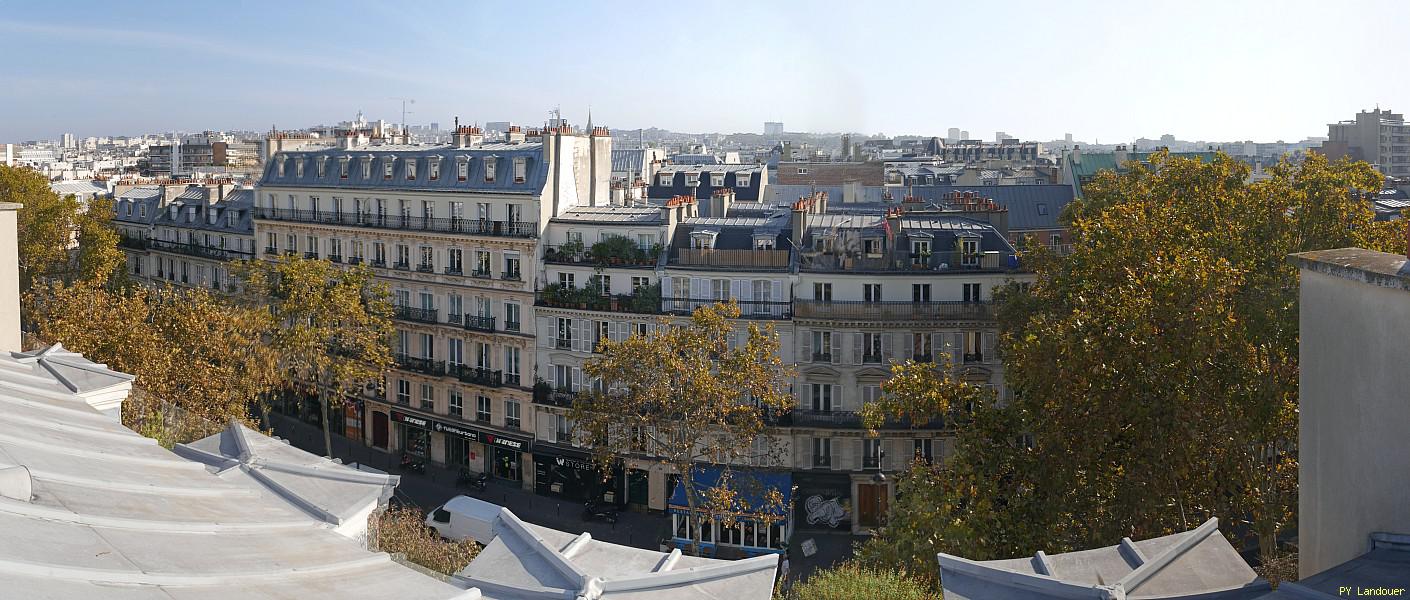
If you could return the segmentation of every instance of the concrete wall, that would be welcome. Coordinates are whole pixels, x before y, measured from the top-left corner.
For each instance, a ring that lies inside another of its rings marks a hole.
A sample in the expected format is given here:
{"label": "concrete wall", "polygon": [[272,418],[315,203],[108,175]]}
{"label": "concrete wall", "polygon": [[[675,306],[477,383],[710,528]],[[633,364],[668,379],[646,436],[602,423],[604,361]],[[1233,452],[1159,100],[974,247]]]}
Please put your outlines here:
{"label": "concrete wall", "polygon": [[1377,531],[1410,532],[1410,362],[1410,277],[1403,289],[1370,283],[1353,268],[1320,272],[1304,267],[1301,272],[1301,383],[1300,414],[1299,569],[1304,578],[1365,553],[1369,534]]}

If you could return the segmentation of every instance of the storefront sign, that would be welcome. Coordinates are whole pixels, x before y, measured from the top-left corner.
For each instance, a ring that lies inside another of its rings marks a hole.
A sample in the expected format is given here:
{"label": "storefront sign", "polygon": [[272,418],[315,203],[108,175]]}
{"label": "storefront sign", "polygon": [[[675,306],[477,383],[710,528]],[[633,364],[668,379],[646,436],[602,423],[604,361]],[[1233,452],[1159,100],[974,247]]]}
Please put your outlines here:
{"label": "storefront sign", "polygon": [[452,424],[444,423],[437,421],[433,423],[434,431],[445,434],[464,438],[470,441],[478,442],[482,442],[482,435],[479,431]]}
{"label": "storefront sign", "polygon": [[597,466],[590,461],[576,459],[559,456],[552,459],[557,466],[587,471],[597,470]]}
{"label": "storefront sign", "polygon": [[517,451],[522,451],[526,442],[503,437],[495,434],[483,433],[479,434],[483,443],[499,446]]}
{"label": "storefront sign", "polygon": [[411,415],[397,411],[391,411],[392,420],[394,421],[406,424],[425,429],[430,428],[430,420],[420,417]]}

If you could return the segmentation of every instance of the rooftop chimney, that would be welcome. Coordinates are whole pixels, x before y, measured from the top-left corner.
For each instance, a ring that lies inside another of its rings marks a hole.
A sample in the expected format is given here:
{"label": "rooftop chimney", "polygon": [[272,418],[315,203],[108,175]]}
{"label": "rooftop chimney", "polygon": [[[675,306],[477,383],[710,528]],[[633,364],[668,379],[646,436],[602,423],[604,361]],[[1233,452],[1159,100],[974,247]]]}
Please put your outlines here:
{"label": "rooftop chimney", "polygon": [[521,143],[525,141],[525,136],[519,126],[510,125],[506,134],[506,143]]}
{"label": "rooftop chimney", "polygon": [[18,203],[0,203],[0,350],[19,352],[23,350],[20,326],[20,303],[17,235],[17,211],[23,206]]}

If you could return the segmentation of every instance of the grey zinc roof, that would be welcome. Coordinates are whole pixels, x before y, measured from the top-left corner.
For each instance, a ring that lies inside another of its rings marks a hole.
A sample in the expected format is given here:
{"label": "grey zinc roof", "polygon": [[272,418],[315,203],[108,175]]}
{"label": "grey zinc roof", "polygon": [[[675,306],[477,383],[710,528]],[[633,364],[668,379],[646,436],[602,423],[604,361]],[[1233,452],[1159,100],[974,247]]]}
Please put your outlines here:
{"label": "grey zinc roof", "polygon": [[661,165],[656,174],[670,174],[680,172],[700,172],[717,173],[740,172],[749,173],[758,172],[766,169],[764,165],[746,164],[690,164],[686,165],[676,164]]}
{"label": "grey zinc roof", "polygon": [[[234,473],[214,474],[200,462],[188,460],[123,427],[115,418],[94,408],[94,395],[131,379],[59,349],[0,355],[0,467],[13,485],[0,500],[0,596],[18,598],[99,598],[125,600],[187,600],[305,598],[377,599],[396,598],[472,598],[474,594],[399,565],[384,554],[367,552],[358,541],[338,533],[328,521],[314,518],[289,498]],[[47,369],[51,361],[77,366],[87,374],[77,378]],[[241,432],[256,448],[276,443],[248,430]],[[257,450],[281,463],[300,462],[287,455]],[[293,490],[306,485],[285,479],[281,484]],[[327,460],[316,469],[335,469]]]}
{"label": "grey zinc roof", "polygon": [[65,180],[61,181],[51,182],[50,189],[62,196],[75,195],[82,197],[86,197],[94,195],[103,195],[108,193],[108,188],[103,182],[90,180]]}
{"label": "grey zinc roof", "polygon": [[[463,148],[452,146],[414,146],[398,145],[366,146],[348,149],[282,152],[266,163],[260,185],[275,185],[359,189],[450,191],[490,191],[504,193],[541,193],[547,180],[548,167],[543,160],[542,143],[486,143]],[[514,182],[513,163],[516,158],[527,160],[524,182]],[[485,181],[486,158],[496,158],[494,181]],[[456,159],[468,159],[468,172],[465,181],[459,181]],[[436,180],[430,180],[430,160],[440,159],[440,173]],[[415,179],[406,179],[406,166],[409,161],[416,161]],[[390,179],[384,177],[384,160],[393,159],[393,173]],[[374,162],[369,178],[364,178],[362,164],[370,159]],[[346,158],[349,166],[347,179],[341,177],[340,161]],[[326,161],[323,176],[319,177],[317,163],[321,159]],[[304,162],[303,177],[298,175],[297,162]],[[278,163],[285,160],[284,173],[280,175]]]}
{"label": "grey zinc roof", "polygon": [[1123,538],[1118,546],[1051,555],[1038,551],[1033,557],[987,561],[973,561],[942,553],[938,557],[946,600],[1048,600],[1085,598],[1098,599],[1123,598],[1229,600],[1259,597],[1269,591],[1269,585],[1248,566],[1219,531],[1217,519],[1211,519],[1194,530],[1140,541]]}
{"label": "grey zinc roof", "polygon": [[[1370,537],[1370,550],[1363,555],[1297,582],[1282,582],[1276,592],[1258,597],[1262,600],[1329,600],[1347,597],[1346,588],[1369,590],[1377,588],[1393,589],[1404,589],[1410,580],[1410,534],[1374,533]],[[1373,596],[1373,594],[1355,594],[1363,596]]]}
{"label": "grey zinc roof", "polygon": [[984,198],[991,199],[1009,210],[1009,227],[1011,231],[1054,229],[1062,227],[1058,219],[1062,211],[1073,199],[1073,187],[1065,184],[966,186],[951,185],[911,186],[903,188],[905,192],[931,202],[941,202],[945,194],[952,192],[972,192]]}
{"label": "grey zinc roof", "polygon": [[[194,185],[205,193],[189,188],[169,204],[167,210],[161,210],[154,221],[155,225],[197,230],[222,232],[243,235],[253,235],[253,209],[254,192],[250,189],[238,189],[227,193],[224,199],[211,203],[208,200],[209,189]],[[196,214],[194,219],[188,220],[186,206],[196,206]],[[211,223],[206,219],[209,211],[216,212],[216,223]],[[233,213],[238,216],[227,225],[227,214]],[[170,208],[176,207],[174,214]]]}
{"label": "grey zinc roof", "polygon": [[[828,186],[821,186],[797,184],[782,184],[770,183],[768,193],[773,203],[788,204],[800,198],[809,196],[814,192],[827,192],[829,199],[829,208],[837,206],[843,206],[844,190],[842,185]],[[886,188],[882,186],[862,186],[862,202],[869,203],[881,203],[885,201]]]}
{"label": "grey zinc roof", "polygon": [[476,559],[456,576],[463,584],[477,588],[486,600],[522,600],[554,598],[593,600],[764,600],[771,598],[778,556],[770,555],[735,561],[684,556],[677,550],[667,553],[596,541],[587,533],[577,535],[525,523],[507,509],[501,509],[493,521],[482,525],[495,533],[493,539],[487,543]]}
{"label": "grey zinc roof", "polygon": [[645,150],[640,148],[635,148],[631,149],[612,149],[612,165],[611,170],[614,172],[626,172],[639,173],[645,168]]}
{"label": "grey zinc roof", "polygon": [[555,222],[588,223],[606,223],[640,225],[658,225],[662,223],[660,207],[640,207],[606,206],[604,207],[577,207],[565,212],[561,215],[551,220]]}

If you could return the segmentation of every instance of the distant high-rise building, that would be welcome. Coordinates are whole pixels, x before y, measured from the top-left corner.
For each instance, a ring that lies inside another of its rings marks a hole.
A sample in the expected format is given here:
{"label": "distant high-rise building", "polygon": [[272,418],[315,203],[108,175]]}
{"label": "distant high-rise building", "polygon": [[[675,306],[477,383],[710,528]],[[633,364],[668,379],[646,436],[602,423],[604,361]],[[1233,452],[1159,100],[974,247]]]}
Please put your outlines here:
{"label": "distant high-rise building", "polygon": [[75,136],[71,132],[62,134],[61,146],[64,148],[76,148]]}
{"label": "distant high-rise building", "polygon": [[487,132],[503,133],[509,130],[511,123],[507,121],[503,122],[486,122],[484,129]]}
{"label": "distant high-rise building", "polygon": [[956,142],[962,139],[962,131],[958,128],[952,127],[948,129],[947,133],[946,142]]}
{"label": "distant high-rise building", "polygon": [[961,131],[960,134],[960,139],[970,139],[970,133],[967,131]]}
{"label": "distant high-rise building", "polygon": [[995,135],[995,143],[1001,143],[1010,139],[1018,139],[1013,136],[1011,136],[1005,132],[1001,131],[997,131]]}
{"label": "distant high-rise building", "polygon": [[784,126],[782,122],[764,122],[764,135],[782,135],[784,132]]}
{"label": "distant high-rise building", "polygon": [[1323,143],[1319,151],[1333,159],[1348,156],[1356,160],[1363,160],[1371,163],[1384,175],[1396,177],[1410,177],[1410,126],[1405,123],[1403,115],[1378,108],[1372,111],[1360,111],[1355,119],[1329,124],[1329,139]]}
{"label": "distant high-rise building", "polygon": [[1064,141],[1069,144],[1071,144],[1074,140],[1073,134],[1067,132],[1064,136]]}
{"label": "distant high-rise building", "polygon": [[434,133],[439,131],[439,123],[437,122],[432,122],[430,125],[430,131]]}

